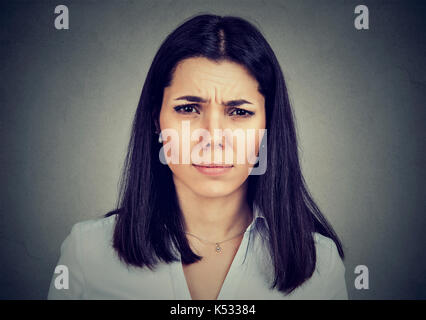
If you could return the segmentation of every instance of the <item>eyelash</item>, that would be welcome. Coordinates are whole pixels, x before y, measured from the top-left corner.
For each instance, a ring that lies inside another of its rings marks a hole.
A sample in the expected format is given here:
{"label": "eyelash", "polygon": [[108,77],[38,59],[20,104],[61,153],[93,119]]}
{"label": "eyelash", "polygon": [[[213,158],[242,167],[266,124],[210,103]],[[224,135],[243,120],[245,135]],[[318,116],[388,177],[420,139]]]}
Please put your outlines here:
{"label": "eyelash", "polygon": [[[187,107],[191,107],[193,108],[199,105],[196,104],[187,104],[183,105],[175,106],[174,109],[177,112],[183,114],[187,114],[192,113],[194,112],[190,112],[180,111],[183,109]],[[250,117],[254,115],[254,112],[239,108],[234,108],[232,111],[232,112],[237,111],[242,111],[246,114],[242,115],[236,115],[237,117],[244,118]]]}

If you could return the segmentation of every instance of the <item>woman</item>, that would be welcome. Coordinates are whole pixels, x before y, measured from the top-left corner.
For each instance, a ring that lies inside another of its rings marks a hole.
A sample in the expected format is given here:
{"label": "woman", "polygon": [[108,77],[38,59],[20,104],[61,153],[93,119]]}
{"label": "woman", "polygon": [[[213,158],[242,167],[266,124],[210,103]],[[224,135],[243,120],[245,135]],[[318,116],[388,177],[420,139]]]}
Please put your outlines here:
{"label": "woman", "polygon": [[[337,236],[308,193],[300,168],[293,116],[282,71],[272,50],[260,32],[248,22],[240,18],[200,15],[188,20],[169,35],[159,49],[148,72],[134,120],[117,209],[98,219],[77,223],[62,245],[58,265],[67,266],[69,280],[67,289],[60,286],[57,273],[53,276],[48,299],[343,299],[347,299],[342,246]],[[234,132],[243,132],[242,137],[252,129],[255,133],[247,143],[234,142]],[[238,161],[243,146],[247,147],[245,161]],[[251,161],[250,153],[255,155],[258,165]],[[233,155],[232,161],[224,161],[227,155]],[[219,129],[229,134],[217,134]]]}

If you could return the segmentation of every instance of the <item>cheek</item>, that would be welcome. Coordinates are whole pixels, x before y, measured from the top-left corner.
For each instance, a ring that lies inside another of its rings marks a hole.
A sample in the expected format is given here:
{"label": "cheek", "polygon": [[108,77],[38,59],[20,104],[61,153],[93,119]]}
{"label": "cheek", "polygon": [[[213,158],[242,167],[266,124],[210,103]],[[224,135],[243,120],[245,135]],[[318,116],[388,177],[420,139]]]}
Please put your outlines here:
{"label": "cheek", "polygon": [[[244,149],[245,151],[245,164],[251,166],[249,165],[253,165],[256,161],[259,152],[260,144],[265,133],[265,129],[258,129],[254,130],[250,130],[246,133]],[[240,151],[237,150],[233,150],[236,154]]]}
{"label": "cheek", "polygon": [[181,122],[177,120],[171,112],[165,111],[162,107],[159,117],[159,123],[161,130],[163,150],[166,157],[167,158],[175,163],[181,163],[180,155],[181,153],[181,139],[182,135],[181,128]]}
{"label": "cheek", "polygon": [[174,164],[170,163],[169,166],[170,169],[173,173],[175,175],[181,179],[183,180],[190,179],[191,179],[191,174],[192,170],[191,165]]}

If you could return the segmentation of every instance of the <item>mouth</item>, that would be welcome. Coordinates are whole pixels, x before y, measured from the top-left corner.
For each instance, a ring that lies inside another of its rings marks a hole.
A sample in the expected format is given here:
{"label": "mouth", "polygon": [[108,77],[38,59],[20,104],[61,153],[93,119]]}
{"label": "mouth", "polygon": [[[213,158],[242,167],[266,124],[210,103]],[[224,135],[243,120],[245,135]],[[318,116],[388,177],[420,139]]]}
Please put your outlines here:
{"label": "mouth", "polygon": [[205,175],[211,176],[215,176],[224,174],[230,171],[233,167],[233,165],[225,165],[209,164],[201,165],[193,164],[194,167],[201,173]]}
{"label": "mouth", "polygon": [[194,164],[192,165],[197,167],[214,168],[229,168],[234,166],[232,165],[226,165],[212,164],[208,164],[202,165]]}

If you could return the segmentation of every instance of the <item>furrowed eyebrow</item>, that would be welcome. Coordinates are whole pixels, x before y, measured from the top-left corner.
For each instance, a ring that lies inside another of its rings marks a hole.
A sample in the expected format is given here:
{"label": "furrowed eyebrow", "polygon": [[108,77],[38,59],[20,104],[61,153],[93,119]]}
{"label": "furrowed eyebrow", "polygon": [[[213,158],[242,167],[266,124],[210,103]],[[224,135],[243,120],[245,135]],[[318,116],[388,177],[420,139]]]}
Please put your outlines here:
{"label": "furrowed eyebrow", "polygon": [[191,102],[196,102],[203,103],[208,102],[200,97],[194,96],[183,96],[175,99],[176,100],[185,100]]}
{"label": "furrowed eyebrow", "polygon": [[[185,100],[191,102],[195,102],[204,103],[208,102],[206,100],[200,97],[196,96],[183,96],[175,99],[176,100]],[[224,103],[223,105],[232,107],[239,106],[245,104],[252,104],[252,103],[248,101],[243,99],[238,99],[240,100],[231,100]]]}
{"label": "furrowed eyebrow", "polygon": [[233,107],[238,106],[245,104],[252,104],[252,103],[246,100],[242,99],[238,100],[233,100],[225,102],[224,105],[227,106]]}

